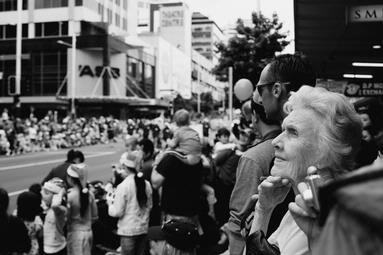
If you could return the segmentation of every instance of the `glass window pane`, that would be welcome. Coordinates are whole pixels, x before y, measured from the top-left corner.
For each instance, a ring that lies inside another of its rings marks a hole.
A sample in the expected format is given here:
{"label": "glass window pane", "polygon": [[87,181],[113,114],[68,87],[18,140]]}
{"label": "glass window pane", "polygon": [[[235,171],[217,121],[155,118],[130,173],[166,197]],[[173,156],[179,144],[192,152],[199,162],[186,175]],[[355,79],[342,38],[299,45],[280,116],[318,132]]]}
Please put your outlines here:
{"label": "glass window pane", "polygon": [[3,39],[3,35],[4,27],[3,25],[0,25],[0,39]]}
{"label": "glass window pane", "polygon": [[75,3],[76,6],[82,6],[83,5],[83,1],[81,0],[76,0]]}
{"label": "glass window pane", "polygon": [[67,21],[63,21],[62,23],[61,21],[61,35],[68,35],[68,23]]}
{"label": "glass window pane", "polygon": [[[52,6],[52,0],[43,0],[43,7],[41,8],[51,8]],[[58,1],[53,1],[56,2]]]}
{"label": "glass window pane", "polygon": [[39,9],[43,8],[43,0],[35,0],[35,9]]}
{"label": "glass window pane", "polygon": [[42,35],[42,23],[35,23],[35,36],[37,37],[41,37]]}
{"label": "glass window pane", "polygon": [[5,0],[5,11],[8,11],[15,10],[14,6],[13,5],[13,1],[11,0]]}
{"label": "glass window pane", "polygon": [[23,8],[21,9],[26,10],[28,9],[28,0],[23,0]]}
{"label": "glass window pane", "polygon": [[22,36],[23,38],[27,38],[28,36],[28,24],[22,24]]}
{"label": "glass window pane", "polygon": [[59,35],[59,22],[48,22],[44,23],[44,36],[52,36]]}
{"label": "glass window pane", "polygon": [[8,38],[16,38],[16,25],[6,25],[6,29],[5,33],[6,31],[5,37]]}

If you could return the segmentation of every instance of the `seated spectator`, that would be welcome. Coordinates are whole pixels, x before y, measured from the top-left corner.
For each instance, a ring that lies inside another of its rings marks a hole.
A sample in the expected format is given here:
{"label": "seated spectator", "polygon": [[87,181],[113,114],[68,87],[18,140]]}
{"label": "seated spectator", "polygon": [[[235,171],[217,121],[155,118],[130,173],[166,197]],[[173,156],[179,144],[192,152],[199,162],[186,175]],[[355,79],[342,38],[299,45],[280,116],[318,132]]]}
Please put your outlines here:
{"label": "seated spectator", "polygon": [[287,115],[282,124],[283,132],[271,142],[275,149],[275,160],[271,172],[271,176],[267,177],[259,186],[258,200],[255,206],[254,218],[246,246],[246,254],[265,254],[265,250],[269,254],[305,254],[309,252],[309,247],[306,229],[299,225],[299,214],[295,204],[290,204],[289,211],[285,215],[276,231],[267,240],[265,236],[271,213],[277,204],[283,201],[291,187],[298,196],[298,183],[303,182],[307,175],[308,167],[315,166],[316,171],[323,181],[331,180],[354,168],[354,158],[360,145],[362,129],[361,122],[353,107],[343,95],[330,92],[322,88],[315,88],[303,86],[290,97],[284,108]]}

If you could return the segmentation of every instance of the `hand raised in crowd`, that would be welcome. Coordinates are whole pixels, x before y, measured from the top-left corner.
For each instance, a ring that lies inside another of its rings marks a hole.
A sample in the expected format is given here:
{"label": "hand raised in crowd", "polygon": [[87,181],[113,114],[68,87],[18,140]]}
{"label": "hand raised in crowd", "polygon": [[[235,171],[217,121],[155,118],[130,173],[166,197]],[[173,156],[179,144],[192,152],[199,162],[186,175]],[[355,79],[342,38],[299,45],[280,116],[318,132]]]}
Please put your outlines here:
{"label": "hand raised in crowd", "polygon": [[288,179],[284,179],[278,176],[268,176],[258,187],[258,201],[256,205],[257,209],[266,210],[271,210],[285,199],[291,187],[291,185]]}
{"label": "hand raised in crowd", "polygon": [[[296,195],[295,202],[289,203],[289,210],[299,228],[305,233],[308,238],[310,243],[311,243],[317,238],[320,233],[320,227],[317,222],[318,212],[314,207],[312,196],[305,196],[305,194],[311,192],[309,186],[304,182],[302,182],[297,185],[298,190],[300,194]],[[310,167],[306,170],[308,175],[316,173],[316,168]]]}

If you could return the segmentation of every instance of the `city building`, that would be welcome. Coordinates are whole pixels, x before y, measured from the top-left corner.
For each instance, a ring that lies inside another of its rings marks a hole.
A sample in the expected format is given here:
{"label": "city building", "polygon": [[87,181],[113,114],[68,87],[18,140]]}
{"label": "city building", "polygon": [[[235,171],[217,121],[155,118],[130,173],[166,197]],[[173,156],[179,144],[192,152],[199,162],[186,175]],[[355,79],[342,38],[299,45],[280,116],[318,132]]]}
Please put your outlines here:
{"label": "city building", "polygon": [[308,55],[318,74],[318,85],[323,86],[331,90],[346,94],[348,96],[383,96],[383,33],[381,33],[383,25],[383,5],[381,1],[331,0],[318,1],[312,0],[294,0],[295,32],[295,49]]}
{"label": "city building", "polygon": [[[195,25],[194,22],[195,13],[192,17],[189,7],[184,2],[170,1],[157,1],[141,0],[139,3],[139,19],[138,24],[139,38],[155,48],[157,60],[156,77],[156,93],[161,98],[165,98],[170,101],[179,94],[184,98],[189,99],[198,95],[198,94],[210,92],[213,96],[213,100],[220,101],[224,99],[224,91],[223,87],[226,83],[219,82],[212,73],[214,67],[218,60],[218,58],[214,51],[215,43],[222,39],[222,32],[213,20],[199,18]],[[194,50],[194,42],[200,42],[205,40],[204,52],[198,52]],[[197,32],[200,30],[204,32]]]}
{"label": "city building", "polygon": [[217,65],[219,57],[216,51],[216,46],[215,44],[219,42],[224,40],[224,36],[223,32],[219,26],[212,20],[202,14],[198,12],[194,12],[192,16],[192,48],[210,60]]}
{"label": "city building", "polygon": [[[137,47],[128,43],[130,37],[137,37],[137,0],[36,0],[32,1],[23,1],[22,20],[22,58],[21,91],[20,99],[22,106],[22,114],[27,115],[33,110],[36,115],[43,114],[47,109],[58,110],[62,115],[69,110],[74,99],[78,115],[91,115],[112,114],[118,117],[123,117],[138,107],[166,107],[160,101],[155,99],[155,56],[151,55],[144,51],[142,47]],[[17,14],[16,1],[0,1],[0,107],[12,107],[13,98],[8,94],[9,78],[15,74],[16,32]],[[75,66],[72,65],[72,55],[75,55]]]}
{"label": "city building", "polygon": [[197,51],[193,50],[192,53],[192,94],[199,96],[203,93],[211,93],[214,101],[219,102],[223,102],[225,99],[225,89],[228,85],[227,82],[218,81],[216,76],[212,72],[214,65],[212,61],[208,59]]}

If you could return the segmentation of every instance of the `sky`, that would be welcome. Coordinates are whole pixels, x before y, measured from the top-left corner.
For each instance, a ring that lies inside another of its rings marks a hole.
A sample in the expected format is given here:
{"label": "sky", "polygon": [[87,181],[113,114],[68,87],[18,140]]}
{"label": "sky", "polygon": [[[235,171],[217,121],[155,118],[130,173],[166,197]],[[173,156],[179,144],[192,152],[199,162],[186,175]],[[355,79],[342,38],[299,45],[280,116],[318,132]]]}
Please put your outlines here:
{"label": "sky", "polygon": [[[223,28],[230,24],[234,24],[238,18],[247,19],[251,19],[251,13],[257,10],[258,0],[185,0],[185,1],[193,12],[195,11],[200,12],[216,22],[221,28]],[[284,25],[283,31],[289,31],[289,38],[290,40],[294,38],[294,23],[293,4],[293,0],[259,0],[261,12],[267,17],[271,17],[272,13],[276,12]],[[285,51],[290,52],[294,50],[293,43]]]}

